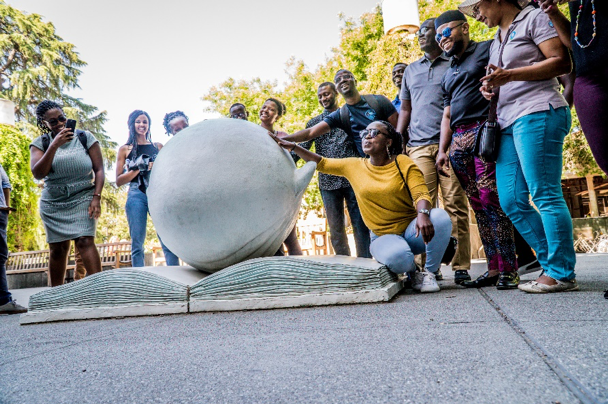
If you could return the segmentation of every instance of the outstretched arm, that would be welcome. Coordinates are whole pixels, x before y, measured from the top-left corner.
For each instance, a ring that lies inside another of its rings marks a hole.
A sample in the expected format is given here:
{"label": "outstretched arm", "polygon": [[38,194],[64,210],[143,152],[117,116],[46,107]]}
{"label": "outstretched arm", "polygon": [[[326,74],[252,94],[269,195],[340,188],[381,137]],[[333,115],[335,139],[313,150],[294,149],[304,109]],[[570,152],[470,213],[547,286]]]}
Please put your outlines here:
{"label": "outstretched arm", "polygon": [[324,120],[315,125],[310,128],[303,129],[291,135],[281,138],[291,142],[302,142],[312,140],[318,137],[327,133],[331,130],[330,126]]}
{"label": "outstretched arm", "polygon": [[322,158],[321,156],[306,149],[300,146],[293,142],[287,141],[286,138],[279,138],[275,135],[269,132],[269,134],[280,146],[289,151],[293,152],[305,161],[313,161],[318,164]]}
{"label": "outstretched arm", "polygon": [[572,48],[571,37],[571,29],[570,22],[560,10],[557,6],[557,4],[565,3],[565,1],[549,0],[538,0],[538,3],[541,9],[545,12],[552,22],[558,34],[559,38],[564,45],[570,49]]}

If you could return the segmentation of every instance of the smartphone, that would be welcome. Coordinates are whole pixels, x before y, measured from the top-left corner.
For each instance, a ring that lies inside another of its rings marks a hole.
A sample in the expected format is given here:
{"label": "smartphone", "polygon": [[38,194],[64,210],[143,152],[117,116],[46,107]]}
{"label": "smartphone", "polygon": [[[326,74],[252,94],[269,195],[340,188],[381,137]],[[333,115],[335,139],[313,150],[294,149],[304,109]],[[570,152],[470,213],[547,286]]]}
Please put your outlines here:
{"label": "smartphone", "polygon": [[77,121],[72,119],[68,119],[66,123],[65,127],[71,129],[72,132],[74,132],[76,127]]}

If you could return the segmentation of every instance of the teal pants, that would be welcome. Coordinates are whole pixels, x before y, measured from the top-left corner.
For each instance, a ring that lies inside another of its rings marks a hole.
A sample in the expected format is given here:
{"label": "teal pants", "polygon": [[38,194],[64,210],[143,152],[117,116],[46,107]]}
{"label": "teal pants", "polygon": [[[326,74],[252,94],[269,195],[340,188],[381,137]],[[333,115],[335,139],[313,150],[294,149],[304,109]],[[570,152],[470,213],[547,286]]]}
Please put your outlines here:
{"label": "teal pants", "polygon": [[[563,142],[571,127],[571,114],[568,108],[562,107],[555,110],[550,106],[550,110],[529,114],[518,119],[510,126],[502,130],[500,150],[496,168],[498,192],[501,206],[516,228],[532,248],[536,251],[537,257],[547,276],[557,280],[571,280],[575,278],[574,270],[576,259],[573,243],[571,216],[563,196],[561,185]],[[537,209],[530,204],[530,194]]]}

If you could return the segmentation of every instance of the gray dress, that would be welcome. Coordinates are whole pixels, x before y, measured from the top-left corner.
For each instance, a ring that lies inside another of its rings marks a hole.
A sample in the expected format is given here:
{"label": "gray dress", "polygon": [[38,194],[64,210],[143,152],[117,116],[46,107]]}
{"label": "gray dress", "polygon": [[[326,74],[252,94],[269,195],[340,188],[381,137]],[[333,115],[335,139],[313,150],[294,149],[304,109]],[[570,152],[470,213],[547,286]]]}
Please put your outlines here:
{"label": "gray dress", "polygon": [[[88,209],[94,195],[94,173],[91,159],[84,149],[83,145],[75,135],[72,141],[59,147],[52,162],[52,169],[44,179],[44,187],[40,201],[40,214],[45,228],[47,243],[55,243],[74,239],[84,236],[95,236],[96,226],[96,220],[89,218]],[[38,137],[29,145],[43,151],[42,137]],[[92,134],[85,131],[87,139],[87,148],[98,142]]]}

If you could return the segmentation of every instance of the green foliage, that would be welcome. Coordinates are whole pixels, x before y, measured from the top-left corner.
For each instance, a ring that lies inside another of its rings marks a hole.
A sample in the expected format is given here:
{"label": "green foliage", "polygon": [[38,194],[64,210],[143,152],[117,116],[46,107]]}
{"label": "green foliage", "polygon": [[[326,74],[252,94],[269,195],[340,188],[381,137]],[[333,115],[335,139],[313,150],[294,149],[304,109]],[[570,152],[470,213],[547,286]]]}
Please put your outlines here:
{"label": "green foliage", "polygon": [[80,128],[89,130],[100,142],[108,169],[116,157],[115,150],[117,145],[105,133],[103,126],[107,119],[105,111],[99,112],[97,108],[67,94],[68,90],[78,88],[78,80],[82,67],[87,64],[80,59],[74,45],[66,42],[56,34],[54,25],[43,21],[39,14],[26,14],[6,4],[4,0],[0,0],[0,48],[2,52],[0,59],[0,97],[14,101],[16,105],[15,113],[20,127],[32,136],[37,136],[35,110],[38,103],[45,99],[53,100],[62,104],[67,115],[78,120]]}
{"label": "green foliage", "polygon": [[36,250],[41,249],[44,242],[38,210],[39,190],[33,180],[29,165],[30,161],[29,150],[30,139],[12,126],[0,125],[0,162],[8,175],[12,186],[10,205],[17,210],[10,213],[7,233],[9,250],[13,251]]}

